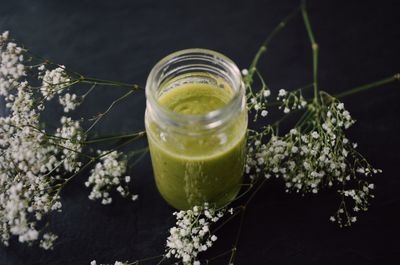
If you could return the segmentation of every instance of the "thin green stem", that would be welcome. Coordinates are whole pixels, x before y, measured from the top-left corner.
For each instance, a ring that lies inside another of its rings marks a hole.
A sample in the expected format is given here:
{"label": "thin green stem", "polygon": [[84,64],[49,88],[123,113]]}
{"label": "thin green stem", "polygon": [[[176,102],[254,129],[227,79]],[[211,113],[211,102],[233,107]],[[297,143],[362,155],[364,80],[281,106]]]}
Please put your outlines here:
{"label": "thin green stem", "polygon": [[226,207],[230,204],[236,201],[237,201],[242,198],[247,194],[254,188],[254,184],[249,184],[249,187],[243,192],[238,195],[225,206]]}
{"label": "thin green stem", "polygon": [[86,130],[85,134],[86,134],[91,130],[92,130],[95,125],[106,115],[109,113],[114,106],[125,99],[133,93],[134,93],[135,90],[130,90],[122,96],[112,102],[106,110],[106,111],[103,112],[97,115],[97,117],[90,127]]}
{"label": "thin green stem", "polygon": [[128,263],[128,265],[136,265],[140,263],[141,262],[149,261],[152,260],[164,257],[164,255],[156,255],[158,256],[154,256],[141,259]]}
{"label": "thin green stem", "polygon": [[140,86],[136,84],[131,84],[122,82],[106,80],[102,79],[93,78],[89,77],[85,77],[81,75],[80,82],[85,83],[95,84],[108,86],[112,86],[129,88],[132,90],[136,90],[140,89]]}
{"label": "thin green stem", "polygon": [[87,158],[92,159],[93,157],[86,154],[80,151],[72,149],[72,148],[67,147],[60,144],[54,143],[51,144],[53,145],[63,149],[73,152],[79,155],[80,156],[86,157]]}
{"label": "thin green stem", "polygon": [[88,95],[93,91],[97,84],[98,83],[94,83],[84,95],[82,95],[82,99],[85,99],[87,95]]}
{"label": "thin green stem", "polygon": [[250,196],[246,202],[244,206],[247,207],[251,201],[263,186],[266,182],[267,180],[265,177],[256,188],[252,194]]}
{"label": "thin green stem", "polygon": [[298,13],[299,9],[298,6],[294,11],[281,21],[272,31],[265,39],[255,55],[249,68],[249,72],[247,76],[245,78],[245,83],[247,87],[251,82],[257,67],[257,65],[261,57],[267,50],[267,48],[271,40],[281,31],[294,16]]}
{"label": "thin green stem", "polygon": [[22,49],[33,59],[35,59],[41,61],[41,63],[36,65],[48,64],[57,67],[63,68],[68,74],[79,82],[84,83],[102,85],[106,86],[121,87],[127,88],[131,89],[136,90],[140,89],[140,86],[136,84],[132,84],[116,81],[101,79],[94,78],[90,77],[86,77],[79,73],[75,71],[66,68],[65,66],[58,64],[52,62],[46,58],[37,55],[33,53],[30,50],[26,49]]}
{"label": "thin green stem", "polygon": [[150,148],[147,147],[143,148],[139,150],[136,150],[132,153],[134,154],[130,154],[127,156],[133,156],[139,154],[139,155],[133,162],[128,165],[131,167],[133,167],[143,159],[147,153],[148,153],[149,149]]}
{"label": "thin green stem", "polygon": [[262,55],[266,52],[267,48],[264,44],[259,48],[259,49],[256,54],[254,58],[253,59],[252,64],[251,62],[249,73],[245,80],[245,82],[248,86],[250,84],[254,75],[255,70],[256,72],[256,67]]}
{"label": "thin green stem", "polygon": [[226,219],[225,218],[224,222],[219,225],[219,226],[212,230],[212,232],[213,234],[219,230],[225,225],[231,221],[233,219],[240,213],[243,208],[242,207],[238,207],[240,208],[236,211]]}
{"label": "thin green stem", "polygon": [[72,175],[70,177],[66,178],[59,190],[58,189],[57,194],[59,194],[64,186],[71,181],[71,180],[82,172],[92,164],[96,161],[102,157],[106,156],[111,153],[127,145],[136,139],[131,139],[127,141],[104,153],[103,154],[99,154],[97,157],[93,157],[76,172]]}
{"label": "thin green stem", "polygon": [[164,255],[159,262],[156,264],[158,265],[162,264],[165,260],[166,258]]}
{"label": "thin green stem", "polygon": [[101,137],[90,139],[86,141],[85,141],[82,143],[89,144],[97,143],[101,142],[127,138],[136,137],[135,139],[137,139],[145,135],[146,133],[145,131],[141,131],[139,132],[129,133],[125,134],[115,135]]}
{"label": "thin green stem", "polygon": [[318,44],[316,43],[314,35],[308,15],[306,7],[306,2],[307,1],[303,0],[301,6],[301,11],[303,19],[311,45],[312,52],[313,72],[314,97],[314,101],[318,102],[318,50]]}
{"label": "thin green stem", "polygon": [[400,81],[400,73],[397,73],[393,75],[383,79],[370,83],[355,87],[356,88],[349,89],[345,91],[335,95],[333,95],[337,98],[341,98],[355,94],[369,89],[374,88],[391,83],[395,81]]}
{"label": "thin green stem", "polygon": [[229,249],[209,259],[208,259],[205,261],[207,265],[208,264],[212,261],[222,257],[225,256],[233,251],[232,247],[231,249]]}
{"label": "thin green stem", "polygon": [[243,227],[244,219],[247,207],[252,200],[262,187],[265,183],[267,179],[265,177],[256,188],[254,191],[249,197],[246,202],[242,207],[243,210],[242,213],[238,230],[236,236],[235,242],[233,246],[232,251],[228,265],[229,264],[233,264],[236,256],[238,245],[241,233]]}
{"label": "thin green stem", "polygon": [[69,183],[71,180],[82,172],[88,167],[96,160],[95,158],[91,158],[86,164],[82,166],[79,170],[69,177],[65,179],[65,180],[61,185],[57,191],[54,197],[52,198],[57,198],[60,193],[67,183]]}

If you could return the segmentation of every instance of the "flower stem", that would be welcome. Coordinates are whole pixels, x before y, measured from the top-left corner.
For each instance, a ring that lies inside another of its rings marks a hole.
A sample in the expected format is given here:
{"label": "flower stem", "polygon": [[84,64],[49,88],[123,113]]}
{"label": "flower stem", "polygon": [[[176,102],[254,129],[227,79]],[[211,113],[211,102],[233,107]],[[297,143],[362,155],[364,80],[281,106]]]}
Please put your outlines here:
{"label": "flower stem", "polygon": [[244,81],[247,87],[252,81],[254,75],[256,71],[257,65],[261,57],[267,50],[268,45],[275,35],[279,33],[287,24],[298,12],[300,8],[296,8],[296,9],[279,23],[265,39],[255,55],[249,68],[249,72]]}
{"label": "flower stem", "polygon": [[245,217],[245,215],[247,207],[252,200],[262,187],[266,181],[267,180],[265,177],[255,189],[254,191],[249,197],[245,203],[242,207],[243,210],[242,210],[240,222],[238,230],[236,236],[235,242],[233,246],[232,251],[228,265],[229,264],[234,264],[234,260],[236,256],[237,250],[238,245],[241,233],[242,230]]}
{"label": "flower stem", "polygon": [[90,144],[107,141],[119,139],[132,138],[132,137],[136,139],[137,139],[145,135],[146,133],[145,131],[141,131],[139,132],[129,133],[125,134],[115,135],[100,137],[91,139],[83,142],[85,144]]}
{"label": "flower stem", "polygon": [[128,153],[128,161],[133,157],[137,155],[137,158],[132,162],[130,162],[129,166],[130,168],[133,167],[143,159],[148,152],[149,150],[149,148],[147,147],[141,149],[132,151],[133,152]]}
{"label": "flower stem", "polygon": [[149,261],[152,260],[160,258],[162,258],[165,256],[163,255],[156,255],[158,256],[154,256],[146,258],[141,259],[128,263],[128,265],[136,265],[140,263],[141,262]]}
{"label": "flower stem", "polygon": [[81,76],[80,81],[80,82],[85,83],[101,85],[110,86],[122,87],[129,88],[132,90],[136,90],[140,89],[140,86],[136,84],[131,84],[122,82],[107,80],[94,78]]}
{"label": "flower stem", "polygon": [[212,232],[213,234],[219,230],[225,225],[233,219],[239,214],[240,214],[242,209],[244,208],[240,207],[239,208],[239,209],[225,220],[223,220],[225,221],[218,226],[219,227],[214,228]]}
{"label": "flower stem", "polygon": [[82,166],[79,170],[69,177],[65,179],[65,180],[60,188],[57,192],[57,194],[59,194],[64,186],[68,183],[74,178],[81,173],[92,164],[102,157],[106,156],[114,151],[119,149],[129,144],[136,139],[130,139],[125,142],[104,153],[99,155],[95,157],[91,157],[87,163]]}
{"label": "flower stem", "polygon": [[337,98],[341,98],[355,94],[369,89],[374,88],[391,83],[395,81],[400,81],[400,73],[397,73],[393,75],[383,79],[370,83],[355,87],[356,88],[349,89],[345,91],[335,95],[333,95]]}
{"label": "flower stem", "polygon": [[301,6],[301,11],[303,19],[307,32],[311,44],[312,52],[313,72],[313,76],[314,96],[314,100],[317,104],[319,99],[318,94],[318,45],[315,40],[313,32],[306,8],[306,2],[307,1],[303,0]]}
{"label": "flower stem", "polygon": [[219,254],[218,255],[206,260],[206,264],[210,264],[208,263],[210,262],[217,259],[222,257],[225,256],[233,251],[233,249],[229,249]]}
{"label": "flower stem", "polygon": [[97,117],[90,127],[87,129],[85,133],[87,134],[90,130],[92,130],[95,125],[107,114],[109,113],[114,106],[125,99],[133,93],[134,93],[135,90],[133,89],[129,91],[122,96],[112,102],[107,109],[103,112],[97,115]]}

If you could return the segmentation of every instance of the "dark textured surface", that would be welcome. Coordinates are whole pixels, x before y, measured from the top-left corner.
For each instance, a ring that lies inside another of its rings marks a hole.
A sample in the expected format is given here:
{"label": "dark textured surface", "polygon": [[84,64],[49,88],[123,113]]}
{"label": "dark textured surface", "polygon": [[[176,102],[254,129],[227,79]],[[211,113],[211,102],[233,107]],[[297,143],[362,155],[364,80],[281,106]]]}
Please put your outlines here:
{"label": "dark textured surface", "polygon": [[[202,47],[217,50],[229,56],[242,68],[247,66],[263,38],[277,23],[297,5],[298,1],[81,1],[38,1],[2,0],[0,6],[0,31],[9,29],[15,37],[36,53],[90,76],[144,84],[148,73],[157,60],[173,51],[190,47]],[[369,212],[361,216],[359,222],[350,229],[339,229],[328,221],[338,202],[335,194],[330,192],[304,198],[284,193],[282,183],[274,180],[264,187],[249,207],[239,247],[237,265],[264,264],[278,265],[305,264],[399,264],[400,250],[400,199],[398,170],[400,142],[399,138],[400,88],[398,83],[344,99],[346,105],[358,122],[349,132],[351,138],[359,142],[360,149],[373,164],[385,171],[376,178],[376,197]],[[110,206],[102,206],[87,199],[88,191],[83,185],[83,178],[74,180],[63,194],[63,213],[52,216],[52,229],[61,237],[53,251],[46,252],[34,247],[22,246],[13,241],[9,248],[0,247],[0,265],[53,264],[87,264],[94,258],[102,262],[139,258],[161,253],[168,229],[173,223],[172,210],[159,196],[154,185],[148,156],[141,164],[133,169],[134,190],[141,195],[137,204],[118,200]],[[321,50],[320,59],[320,79],[322,88],[332,93],[367,82],[379,79],[400,71],[399,54],[400,41],[398,1],[315,1],[309,1],[309,12]],[[311,81],[310,49],[301,19],[297,19],[273,41],[269,51],[262,61],[262,71],[273,89],[298,87]],[[143,93],[116,108],[113,114],[99,126],[99,131],[125,131],[143,128],[144,98]],[[103,89],[79,111],[85,115],[94,115],[122,92],[117,89]],[[213,252],[217,253],[229,248],[238,224],[234,222],[218,233],[220,239]]]}

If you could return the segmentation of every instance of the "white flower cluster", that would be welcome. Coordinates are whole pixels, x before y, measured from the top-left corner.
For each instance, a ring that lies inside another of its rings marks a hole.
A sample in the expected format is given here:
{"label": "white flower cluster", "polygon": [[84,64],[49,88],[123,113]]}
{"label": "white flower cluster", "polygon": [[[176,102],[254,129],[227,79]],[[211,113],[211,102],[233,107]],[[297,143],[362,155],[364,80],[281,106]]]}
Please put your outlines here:
{"label": "white flower cluster", "polygon": [[[272,176],[283,178],[286,184],[287,192],[292,191],[303,193],[317,193],[322,187],[333,186],[339,187],[338,192],[348,198],[353,199],[353,211],[367,210],[368,202],[373,196],[370,192],[372,186],[365,178],[381,171],[373,168],[356,150],[356,144],[352,144],[344,135],[344,130],[350,127],[354,122],[349,113],[344,107],[343,103],[333,102],[326,109],[315,112],[310,112],[312,119],[304,121],[284,136],[278,136],[274,134],[272,129],[264,131],[271,134],[269,142],[263,144],[262,140],[265,135],[257,134],[250,137],[250,145],[246,171],[254,176],[262,174],[268,178]],[[357,219],[344,209],[346,204],[342,203],[335,218],[339,225],[349,225]],[[352,186],[356,188],[345,190]]]}
{"label": "white flower cluster", "polygon": [[17,84],[21,77],[26,76],[25,69],[23,62],[23,50],[14,43],[8,41],[10,32],[6,31],[0,35],[0,90],[0,96],[7,96],[12,88]]}
{"label": "white flower cluster", "polygon": [[[261,83],[261,87],[256,93],[253,89],[253,83],[252,85],[253,80],[251,81],[246,82],[247,88],[247,96],[246,94],[247,102],[247,109],[250,111],[254,111],[254,121],[255,121],[260,117],[258,116],[265,117],[268,115],[267,106],[267,98],[271,95],[271,91],[270,90],[261,76],[256,72],[259,79]],[[242,71],[242,75],[243,75],[245,79],[249,74],[248,70],[247,69],[243,69]]]}
{"label": "white flower cluster", "polygon": [[291,91],[289,92],[284,89],[280,89],[278,93],[277,100],[281,102],[281,106],[280,104],[279,109],[283,108],[283,112],[285,113],[289,113],[291,111],[296,109],[300,109],[304,108],[307,104],[307,102],[302,95],[300,88],[299,90]]}
{"label": "white flower cluster", "polygon": [[[11,235],[17,236],[20,242],[30,243],[40,239],[40,246],[49,250],[57,236],[46,232],[40,227],[45,223],[44,216],[53,211],[60,211],[62,206],[58,195],[60,186],[62,184],[61,169],[72,172],[76,170],[75,166],[80,166],[75,160],[78,158],[75,151],[80,151],[82,147],[78,143],[82,138],[79,127],[79,123],[73,121],[69,118],[64,118],[62,126],[57,131],[58,138],[49,138],[41,124],[40,117],[43,110],[36,104],[34,90],[24,79],[25,74],[23,60],[23,50],[14,43],[8,41],[8,33],[4,32],[0,37],[0,94],[6,100],[7,115],[0,118],[0,234],[2,242],[7,246]],[[54,79],[52,84],[56,85]],[[59,161],[60,157],[63,162]]]}
{"label": "white flower cluster", "polygon": [[224,216],[224,210],[217,211],[209,207],[207,203],[203,206],[196,206],[191,209],[184,211],[175,212],[176,220],[176,226],[170,229],[170,235],[167,240],[166,247],[166,257],[169,258],[173,257],[182,260],[182,263],[186,265],[200,265],[200,261],[196,260],[199,253],[205,251],[213,245],[213,242],[217,240],[217,237],[210,232],[210,226]]}
{"label": "white flower cluster", "polygon": [[46,69],[47,64],[43,64],[38,67],[38,79],[42,79],[42,85],[40,89],[41,95],[49,102],[55,95],[59,95],[58,100],[60,104],[63,108],[64,112],[67,113],[74,110],[79,106],[82,101],[83,100],[74,93],[65,92],[63,95],[62,93],[70,88],[75,82],[69,75],[66,70],[65,66],[61,65],[51,70]]}
{"label": "white flower cluster", "polygon": [[45,233],[40,241],[40,247],[46,250],[53,249],[53,246],[54,242],[58,237],[58,236],[52,233]]}
{"label": "white flower cluster", "polygon": [[42,220],[42,215],[61,208],[58,195],[49,192],[53,189],[54,180],[49,177],[47,174],[57,168],[57,161],[56,156],[59,151],[54,145],[48,145],[44,134],[37,129],[39,126],[39,116],[36,110],[31,108],[33,102],[28,92],[26,92],[26,83],[22,83],[18,88],[17,96],[8,95],[7,106],[11,106],[9,116],[0,118],[0,149],[2,153],[0,160],[0,207],[1,233],[4,244],[8,244],[10,234],[18,236],[20,242],[29,242],[37,240],[39,234],[35,227],[37,221]]}
{"label": "white flower cluster", "polygon": [[82,151],[82,141],[85,140],[85,135],[80,125],[79,121],[72,120],[72,118],[63,116],[61,119],[61,127],[56,130],[55,136],[59,138],[52,142],[54,144],[60,147],[62,153],[60,158],[63,163],[64,169],[68,172],[77,172],[82,164],[79,160],[79,155]]}
{"label": "white flower cluster", "polygon": [[44,64],[38,68],[39,72],[39,79],[42,79],[42,85],[40,90],[42,94],[46,100],[50,100],[57,94],[61,94],[65,88],[71,85],[71,79],[65,70],[65,66],[61,65],[54,69],[50,70],[46,69]]}
{"label": "white flower cluster", "polygon": [[59,102],[63,107],[65,113],[67,113],[75,109],[79,105],[81,101],[75,93],[71,94],[67,92],[63,95],[59,97]]}
{"label": "white flower cluster", "polygon": [[[91,194],[90,192],[89,199],[94,200],[101,199],[101,204],[110,204],[112,201],[110,194],[112,188],[113,188],[124,197],[130,196],[130,193],[127,185],[131,181],[131,177],[124,175],[126,171],[127,167],[127,163],[126,159],[122,158],[122,153],[116,151],[110,152],[103,151],[100,155],[101,155],[100,162],[96,164],[94,168],[93,168],[89,177],[85,184],[88,188],[92,186]],[[136,194],[131,196],[131,198],[134,202],[139,197]]]}

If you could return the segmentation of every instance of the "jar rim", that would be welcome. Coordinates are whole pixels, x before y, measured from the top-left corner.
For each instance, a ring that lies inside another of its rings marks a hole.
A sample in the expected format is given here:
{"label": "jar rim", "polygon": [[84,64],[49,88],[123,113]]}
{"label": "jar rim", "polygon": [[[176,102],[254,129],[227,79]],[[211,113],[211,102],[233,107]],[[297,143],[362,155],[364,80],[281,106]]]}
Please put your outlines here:
{"label": "jar rim", "polygon": [[[242,79],[240,70],[234,62],[226,56],[218,52],[212,50],[200,48],[191,48],[187,49],[181,50],[172,53],[166,56],[156,63],[156,64],[152,69],[147,79],[146,86],[146,99],[150,102],[151,107],[155,106],[159,112],[160,118],[167,119],[171,119],[174,121],[179,121],[180,124],[190,124],[203,122],[207,122],[207,128],[211,128],[218,127],[220,123],[220,119],[227,113],[232,112],[241,102],[244,95],[244,85]],[[163,74],[163,69],[169,65],[186,57],[194,56],[214,59],[218,62],[223,63],[225,68],[228,70],[233,82],[232,86],[233,95],[225,105],[215,110],[202,114],[184,114],[173,111],[161,105],[155,96],[159,85],[158,79],[160,78],[159,73]]]}

